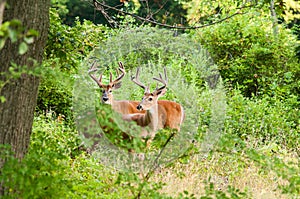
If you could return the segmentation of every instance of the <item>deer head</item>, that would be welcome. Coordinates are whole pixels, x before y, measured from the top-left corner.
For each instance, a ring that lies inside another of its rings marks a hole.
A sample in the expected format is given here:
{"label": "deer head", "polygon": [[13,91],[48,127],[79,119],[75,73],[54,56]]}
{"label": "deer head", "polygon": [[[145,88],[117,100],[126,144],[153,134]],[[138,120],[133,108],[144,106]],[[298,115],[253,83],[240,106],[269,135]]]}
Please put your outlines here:
{"label": "deer head", "polygon": [[[113,100],[113,95],[112,93],[114,89],[117,89],[121,87],[121,80],[125,75],[126,73],[123,65],[122,62],[119,62],[119,68],[118,68],[117,72],[118,76],[114,81],[112,78],[112,74],[110,71],[110,81],[108,85],[103,84],[102,81],[102,75],[101,73],[99,79],[95,77],[95,75],[91,73],[94,72],[98,70],[99,69],[95,68],[96,62],[96,60],[92,65],[88,72],[91,78],[97,83],[100,88],[102,92],[101,100],[103,104],[108,104],[112,105],[114,98]],[[118,70],[120,71],[121,73],[119,76]]]}
{"label": "deer head", "polygon": [[142,99],[142,100],[137,107],[138,110],[150,110],[152,106],[157,105],[158,99],[158,98],[162,96],[166,93],[167,89],[166,90],[167,83],[167,79],[166,70],[164,67],[164,71],[165,79],[164,81],[160,72],[159,76],[161,76],[158,78],[154,77],[153,79],[158,81],[162,83],[164,85],[161,87],[159,89],[157,85],[156,89],[152,92],[150,92],[150,85],[148,86],[146,86],[139,81],[139,74],[140,68],[137,68],[136,76],[131,78],[132,81],[139,86],[145,90],[144,95]]}

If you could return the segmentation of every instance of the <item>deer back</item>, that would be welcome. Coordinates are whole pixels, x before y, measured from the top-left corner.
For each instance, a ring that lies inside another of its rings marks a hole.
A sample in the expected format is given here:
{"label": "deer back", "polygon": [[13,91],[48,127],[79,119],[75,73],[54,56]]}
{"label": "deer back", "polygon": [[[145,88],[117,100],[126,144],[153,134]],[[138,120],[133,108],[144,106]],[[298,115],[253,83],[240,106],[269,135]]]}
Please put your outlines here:
{"label": "deer back", "polygon": [[183,108],[180,104],[172,101],[166,100],[159,100],[158,103],[159,107],[161,107],[165,113],[164,115],[165,117],[165,121],[163,129],[164,128],[176,129],[179,131],[180,131],[180,127],[184,120],[185,116]]}
{"label": "deer back", "polygon": [[138,101],[121,100],[119,101],[114,101],[114,103],[112,105],[112,109],[116,112],[123,114],[129,114],[140,113],[144,113],[147,111],[143,110],[138,110],[137,107],[139,103]]}

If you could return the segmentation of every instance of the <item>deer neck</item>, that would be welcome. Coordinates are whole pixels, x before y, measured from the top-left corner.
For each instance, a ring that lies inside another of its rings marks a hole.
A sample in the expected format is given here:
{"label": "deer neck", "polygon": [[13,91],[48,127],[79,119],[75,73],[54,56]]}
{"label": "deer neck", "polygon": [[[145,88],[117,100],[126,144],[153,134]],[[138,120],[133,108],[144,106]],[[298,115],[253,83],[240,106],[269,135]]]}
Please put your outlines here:
{"label": "deer neck", "polygon": [[123,114],[130,114],[129,107],[129,102],[125,100],[119,101],[112,100],[111,105],[113,110],[116,112]]}
{"label": "deer neck", "polygon": [[149,122],[149,126],[152,131],[156,131],[158,128],[158,105],[156,104],[154,105],[148,110],[147,111],[145,116],[147,121]]}
{"label": "deer neck", "polygon": [[120,113],[122,113],[122,106],[120,102],[119,101],[115,101],[113,97],[111,99],[111,106],[114,111]]}

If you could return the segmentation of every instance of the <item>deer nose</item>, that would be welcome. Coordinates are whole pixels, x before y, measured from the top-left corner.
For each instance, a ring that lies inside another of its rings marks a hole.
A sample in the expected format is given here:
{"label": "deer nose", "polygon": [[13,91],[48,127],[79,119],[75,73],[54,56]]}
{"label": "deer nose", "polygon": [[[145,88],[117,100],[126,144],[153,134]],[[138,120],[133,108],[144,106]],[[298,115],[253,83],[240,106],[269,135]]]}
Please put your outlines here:
{"label": "deer nose", "polygon": [[142,106],[140,105],[139,104],[136,108],[139,110],[142,110]]}
{"label": "deer nose", "polygon": [[102,99],[105,103],[108,99],[108,97],[103,97]]}

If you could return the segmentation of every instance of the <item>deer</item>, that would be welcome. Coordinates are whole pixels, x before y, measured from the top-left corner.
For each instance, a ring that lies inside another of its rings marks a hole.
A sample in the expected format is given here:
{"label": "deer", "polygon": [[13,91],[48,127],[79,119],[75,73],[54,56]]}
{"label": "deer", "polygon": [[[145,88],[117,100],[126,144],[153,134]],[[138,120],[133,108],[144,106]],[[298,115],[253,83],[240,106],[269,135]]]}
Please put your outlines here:
{"label": "deer", "polygon": [[[142,102],[125,100],[119,101],[113,99],[113,90],[121,88],[121,80],[125,75],[125,70],[123,64],[119,61],[119,70],[122,73],[114,80],[112,80],[112,75],[110,72],[110,80],[108,85],[104,85],[102,82],[102,73],[98,79],[91,73],[97,70],[93,64],[89,71],[90,76],[98,85],[102,91],[101,101],[102,103],[111,105],[112,109],[122,114],[122,119],[129,122],[133,121],[142,128],[138,135],[145,144],[147,149],[148,148],[157,131],[162,128],[168,128],[175,129],[179,132],[185,117],[184,109],[180,104],[172,101],[164,100],[157,100],[167,92],[167,78],[166,69],[164,68],[165,81],[162,77],[159,73],[160,78],[152,78],[164,85],[158,89],[158,85],[153,92],[150,92],[150,88],[143,85],[139,80],[139,74],[140,68],[137,68],[136,76],[131,78],[132,82],[133,82],[145,90]],[[125,130],[121,139],[131,139],[137,135],[130,135]],[[128,152],[134,157],[136,152],[134,148],[129,147]],[[141,154],[136,154],[138,159],[143,161],[144,157],[143,153]],[[114,118],[110,121],[114,122]],[[110,128],[104,130],[109,130]]]}
{"label": "deer", "polygon": [[[98,79],[91,73],[98,70],[95,67],[95,61],[92,66],[88,72],[90,76],[98,85],[102,91],[101,101],[105,104],[110,104],[113,110],[117,112],[122,114],[145,113],[145,110],[139,110],[136,108],[139,103],[138,101],[134,101],[124,100],[120,101],[114,100],[113,94],[113,90],[121,88],[121,80],[125,75],[126,73],[122,62],[119,62],[119,71],[121,71],[121,75],[120,75],[114,80],[112,80],[112,75],[110,72],[110,82],[107,86],[102,83],[102,73]],[[158,109],[160,117],[159,119],[160,125],[164,128],[176,129],[180,133],[180,127],[185,119],[185,115],[183,107],[180,104],[173,101],[165,100],[158,100]],[[164,68],[165,78],[167,82],[166,70]]]}
{"label": "deer", "polygon": [[[126,121],[134,121],[139,126],[143,127],[141,132],[140,137],[144,138],[148,138],[149,142],[147,142],[147,146],[148,146],[158,130],[166,127],[167,124],[169,127],[173,127],[179,131],[184,118],[184,114],[183,109],[181,105],[175,102],[164,100],[163,103],[158,103],[162,101],[157,100],[166,93],[167,89],[167,80],[166,69],[164,68],[165,79],[163,79],[161,73],[159,74],[159,78],[153,77],[153,79],[163,84],[164,85],[160,87],[156,86],[156,88],[152,93],[150,90],[150,85],[146,86],[140,82],[139,78],[140,68],[137,68],[136,75],[131,77],[131,81],[133,82],[144,90],[144,95],[141,102],[137,106],[136,108],[141,111],[146,111],[146,113],[141,113],[127,114],[123,115],[122,119]],[[172,123],[172,119],[179,121],[175,119],[180,119],[180,122],[176,123]],[[171,111],[175,111],[174,115]]]}
{"label": "deer", "polygon": [[[118,69],[121,73],[117,78],[113,80],[111,72],[110,77],[109,84],[106,85],[102,83],[102,75],[101,73],[99,79],[92,73],[98,69],[94,67],[96,62],[94,62],[88,72],[89,76],[96,82],[102,91],[101,99],[101,103],[110,105],[114,111],[123,114],[122,119],[126,121],[131,121],[135,122],[140,126],[145,127],[145,124],[137,122],[137,118],[142,117],[146,112],[146,110],[137,106],[141,103],[137,101],[121,100],[115,100],[113,96],[113,90],[119,89],[121,86],[121,80],[125,75],[126,73],[122,62],[119,62],[119,67]],[[185,114],[182,106],[178,103],[172,101],[166,100],[158,100],[158,115],[157,122],[156,126],[148,127],[152,128],[152,132],[149,141],[158,129],[165,128],[176,129],[179,133],[180,127],[184,120]],[[164,69],[165,81],[162,80],[162,77],[160,73],[161,80],[155,79],[161,82],[167,83],[166,69]],[[122,137],[126,139],[131,138],[126,132],[122,132]],[[144,137],[148,134],[144,129],[140,136]],[[105,126],[101,128],[107,132],[111,130]],[[138,67],[137,72],[136,79],[138,79],[140,69]],[[111,117],[110,122],[115,122]],[[133,77],[130,79],[134,79]]]}
{"label": "deer", "polygon": [[[138,101],[120,100],[115,100],[113,95],[113,91],[121,87],[121,81],[124,77],[126,73],[122,62],[118,62],[119,66],[117,73],[117,78],[113,79],[111,71],[109,77],[109,84],[102,84],[102,79],[103,73],[100,74],[99,79],[92,73],[98,70],[96,67],[96,60],[92,65],[88,71],[88,75],[95,81],[101,90],[101,95],[100,99],[102,104],[110,105],[112,109],[116,112],[122,114],[120,115],[126,114],[141,113],[145,113],[145,111],[140,111],[135,108],[139,103]],[[112,124],[116,123],[117,119],[112,116],[107,116],[105,112],[98,110],[97,113],[98,118],[105,119],[103,118],[108,117],[108,121]],[[101,128],[105,134],[110,134],[116,131],[111,125],[100,124]],[[133,138],[130,134],[125,131],[121,130],[120,139],[123,140],[130,140]],[[95,135],[91,137],[97,138],[102,137],[102,135]],[[94,148],[97,142],[91,147]],[[86,135],[87,138],[92,136]],[[122,73],[119,74],[118,70]],[[129,151],[133,151],[130,148]]]}

